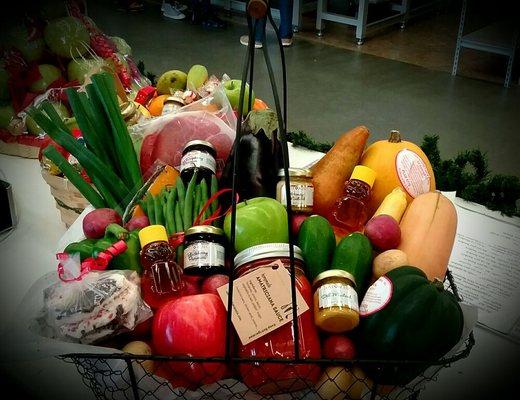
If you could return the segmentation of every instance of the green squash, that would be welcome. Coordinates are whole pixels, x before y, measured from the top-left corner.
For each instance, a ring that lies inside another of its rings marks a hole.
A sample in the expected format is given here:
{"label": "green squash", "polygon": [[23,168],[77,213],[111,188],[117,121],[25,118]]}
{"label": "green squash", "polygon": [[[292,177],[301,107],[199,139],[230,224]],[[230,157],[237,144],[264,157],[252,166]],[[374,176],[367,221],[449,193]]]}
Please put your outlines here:
{"label": "green squash", "polygon": [[[390,271],[379,279],[367,292],[360,306],[359,346],[362,358],[382,360],[413,360],[426,361],[425,363],[393,366],[370,364],[365,365],[364,369],[370,377],[380,384],[405,385],[426,369],[429,365],[428,361],[437,360],[449,351],[461,338],[464,323],[462,310],[455,296],[444,289],[442,282],[438,281],[431,282],[419,268],[408,266],[403,266]],[[375,293],[375,284],[379,284],[378,294],[383,296],[377,301],[368,300]]]}

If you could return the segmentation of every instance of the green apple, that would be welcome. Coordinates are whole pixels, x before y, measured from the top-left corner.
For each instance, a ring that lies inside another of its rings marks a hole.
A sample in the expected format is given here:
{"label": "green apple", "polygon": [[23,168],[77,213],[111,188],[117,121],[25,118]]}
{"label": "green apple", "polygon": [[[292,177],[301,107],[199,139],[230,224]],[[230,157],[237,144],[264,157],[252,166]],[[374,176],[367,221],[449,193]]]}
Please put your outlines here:
{"label": "green apple", "polygon": [[[224,82],[224,90],[229,101],[231,105],[234,110],[238,110],[239,104],[241,84],[241,80],[233,79]],[[249,85],[247,82],[245,86],[245,91],[243,107],[243,114],[246,115],[250,111],[248,107],[249,95]],[[251,104],[253,104],[255,100],[255,95],[253,90]]]}
{"label": "green apple", "polygon": [[77,59],[72,59],[69,63],[67,67],[67,76],[69,81],[77,80],[81,86],[85,81],[86,76],[91,74],[95,72],[99,72],[103,66],[107,66],[106,61],[100,58],[86,59],[81,58]]}
{"label": "green apple", "polygon": [[[43,129],[35,122],[33,118],[27,115],[25,122],[28,132],[33,135],[38,136],[44,133]],[[50,102],[60,117],[65,121],[71,116],[68,110],[62,103],[56,102]]]}
{"label": "green apple", "polygon": [[56,66],[48,64],[42,64],[38,66],[38,68],[40,73],[42,77],[37,81],[32,83],[29,88],[30,91],[36,93],[41,93],[45,92],[50,85],[56,80],[62,76],[60,70]]}
{"label": "green apple", "polygon": [[5,68],[1,67],[0,68],[0,101],[10,99],[10,94],[8,85],[9,75]]}
{"label": "green apple", "polygon": [[80,20],[71,16],[55,19],[49,22],[45,28],[44,33],[44,37],[45,41],[52,52],[57,55],[64,58],[75,58],[83,54],[87,53],[90,40],[89,32]]}
{"label": "green apple", "polygon": [[[281,203],[274,199],[265,197],[257,197],[237,204],[236,209],[235,248],[237,253],[252,246],[268,243],[288,243],[289,238],[288,227],[288,219],[286,209]],[[231,213],[225,217],[224,224],[224,231],[229,241],[230,240],[231,224]]]}
{"label": "green apple", "polygon": [[18,25],[9,31],[9,36],[8,40],[10,45],[17,49],[21,52],[24,59],[28,62],[34,62],[40,60],[44,54],[45,44],[44,40],[40,37],[29,41],[29,34],[26,27],[22,25]]}
{"label": "green apple", "polygon": [[7,128],[9,124],[15,115],[14,108],[10,105],[0,106],[0,128]]}

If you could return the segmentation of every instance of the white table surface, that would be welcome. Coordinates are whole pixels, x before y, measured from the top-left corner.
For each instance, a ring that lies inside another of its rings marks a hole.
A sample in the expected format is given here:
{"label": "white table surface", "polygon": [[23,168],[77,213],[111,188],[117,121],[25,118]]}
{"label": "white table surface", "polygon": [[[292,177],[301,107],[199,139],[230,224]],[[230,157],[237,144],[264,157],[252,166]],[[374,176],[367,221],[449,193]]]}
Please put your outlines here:
{"label": "white table surface", "polygon": [[[12,184],[19,220],[17,228],[7,237],[0,238],[0,299],[3,309],[3,313],[0,323],[0,332],[8,332],[11,326],[10,318],[16,316],[14,311],[31,285],[45,273],[55,270],[56,264],[54,254],[59,239],[66,230],[60,219],[48,187],[42,178],[37,160],[32,160],[0,155],[0,176]],[[475,332],[476,344],[469,357],[441,371],[436,381],[428,383],[426,389],[421,394],[420,399],[497,399],[514,398],[505,396],[505,390],[514,387],[520,368],[520,346],[480,327],[476,327]],[[26,388],[30,393],[32,398],[59,399],[93,399],[94,397],[83,384],[75,367],[53,358],[42,359],[35,353],[33,361],[13,362],[4,359],[0,360],[0,370],[16,383]],[[304,165],[317,155],[310,153],[292,153],[293,164]],[[3,340],[2,347],[8,347],[9,343]]]}

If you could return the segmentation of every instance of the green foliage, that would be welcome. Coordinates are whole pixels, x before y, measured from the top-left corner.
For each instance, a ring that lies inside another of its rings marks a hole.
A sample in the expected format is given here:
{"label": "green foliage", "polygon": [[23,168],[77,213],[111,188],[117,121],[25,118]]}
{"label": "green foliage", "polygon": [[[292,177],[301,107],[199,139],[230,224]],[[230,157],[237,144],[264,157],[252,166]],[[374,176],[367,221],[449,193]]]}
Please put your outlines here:
{"label": "green foliage", "polygon": [[155,86],[157,79],[157,75],[152,73],[152,72],[146,70],[144,62],[141,59],[139,62],[138,60],[137,67],[138,69],[142,75],[149,79],[153,86],[154,84]]}
{"label": "green foliage", "polygon": [[486,155],[479,150],[469,150],[459,153],[454,159],[441,160],[438,144],[439,137],[435,135],[431,136],[426,135],[423,139],[421,147],[430,161],[435,175],[437,189],[445,191],[456,191],[458,197],[483,205],[492,210],[498,211],[509,216],[520,216],[520,211],[516,205],[520,197],[520,178],[510,175],[491,175],[487,162]]}
{"label": "green foliage", "polygon": [[287,132],[287,140],[293,143],[293,145],[308,148],[306,149],[322,152],[326,152],[330,150],[335,143],[321,142],[317,142],[306,133],[302,131],[296,132]]}

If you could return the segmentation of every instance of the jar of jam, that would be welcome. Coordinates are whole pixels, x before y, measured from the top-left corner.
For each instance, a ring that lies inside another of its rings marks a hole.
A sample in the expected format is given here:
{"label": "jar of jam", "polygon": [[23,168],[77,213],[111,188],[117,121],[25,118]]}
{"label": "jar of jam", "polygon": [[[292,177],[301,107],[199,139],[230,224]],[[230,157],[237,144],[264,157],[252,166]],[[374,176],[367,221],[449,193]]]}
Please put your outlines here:
{"label": "jar of jam", "polygon": [[193,175],[195,169],[198,169],[198,182],[203,178],[209,182],[216,171],[216,149],[211,143],[201,140],[194,140],[187,143],[184,148],[182,154],[181,164],[179,168],[182,180],[187,184]]}
{"label": "jar of jam", "polygon": [[180,267],[176,262],[176,255],[174,250],[168,242],[168,237],[165,227],[161,225],[152,225],[142,228],[139,232],[139,237],[141,248],[140,260],[143,267],[143,273],[141,279],[141,289],[144,301],[154,310],[173,298],[181,297],[185,285],[182,279],[182,272]]}
{"label": "jar of jam", "polygon": [[142,105],[133,101],[128,101],[120,104],[120,108],[121,114],[127,126],[135,125],[136,124],[147,118],[147,117],[143,112],[143,107],[145,111],[146,110]]}
{"label": "jar of jam", "polygon": [[[311,171],[307,169],[289,168],[288,171],[290,182],[291,208],[294,212],[309,214],[312,214],[313,210],[313,203],[314,189],[312,181],[312,175]],[[276,194],[277,192],[276,199],[285,206],[287,205],[286,197],[285,178],[285,174],[283,169],[279,169],[279,175],[280,179],[277,185]]]}
{"label": "jar of jam", "polygon": [[[243,382],[249,387],[264,396],[299,390],[309,387],[318,381],[320,374],[320,367],[315,364],[261,363],[240,363],[239,369]],[[300,358],[321,358],[321,351],[319,338],[312,316],[312,288],[304,273],[304,265],[301,250],[294,245],[294,260],[296,288],[309,306],[309,310],[300,315],[297,319],[299,338],[299,350]],[[239,345],[238,353],[240,357],[294,359],[295,355],[292,321],[246,345]],[[290,270],[289,244],[283,243],[273,243],[254,246],[241,252],[236,256],[234,261],[237,277],[243,276],[259,268],[265,267],[279,259],[289,272]],[[286,290],[292,290],[289,286]]]}
{"label": "jar of jam", "polygon": [[314,297],[314,322],[321,330],[331,333],[341,333],[349,331],[358,326],[359,322],[359,306],[357,294],[355,287],[355,279],[353,275],[343,270],[334,269],[320,273],[315,279],[313,283]]}
{"label": "jar of jam", "polygon": [[223,272],[225,268],[225,241],[223,229],[208,225],[201,225],[199,226],[194,226],[188,229],[185,234],[184,267],[184,273],[187,275],[196,275],[201,276]]}

